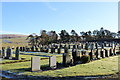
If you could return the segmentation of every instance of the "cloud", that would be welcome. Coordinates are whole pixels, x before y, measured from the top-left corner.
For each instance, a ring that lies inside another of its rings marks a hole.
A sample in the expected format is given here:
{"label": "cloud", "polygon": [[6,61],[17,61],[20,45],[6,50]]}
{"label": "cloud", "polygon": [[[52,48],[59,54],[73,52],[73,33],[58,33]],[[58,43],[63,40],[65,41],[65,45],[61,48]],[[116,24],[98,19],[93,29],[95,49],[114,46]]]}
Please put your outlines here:
{"label": "cloud", "polygon": [[46,6],[51,10],[53,11],[57,11],[57,8],[53,7],[49,2],[46,2]]}

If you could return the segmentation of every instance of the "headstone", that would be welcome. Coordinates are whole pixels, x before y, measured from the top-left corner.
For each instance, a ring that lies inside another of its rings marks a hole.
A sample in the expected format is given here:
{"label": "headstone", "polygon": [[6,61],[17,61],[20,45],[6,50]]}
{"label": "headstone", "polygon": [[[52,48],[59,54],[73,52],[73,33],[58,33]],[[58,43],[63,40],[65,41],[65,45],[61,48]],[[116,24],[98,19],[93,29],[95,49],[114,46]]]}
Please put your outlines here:
{"label": "headstone", "polygon": [[36,56],[38,57],[34,56],[36,57],[32,57],[31,60],[31,69],[33,72],[36,71],[41,71],[40,66],[40,57]]}
{"label": "headstone", "polygon": [[71,59],[69,54],[67,53],[63,53],[63,66],[70,66],[71,64]]}
{"label": "headstone", "polygon": [[58,48],[58,54],[62,53],[61,52],[61,48]]}
{"label": "headstone", "polygon": [[64,51],[64,53],[68,53],[68,48],[65,48]]}
{"label": "headstone", "polygon": [[47,54],[49,51],[49,49],[47,47],[45,51]]}
{"label": "headstone", "polygon": [[5,54],[6,52],[5,47],[2,47],[2,58],[5,58]]}
{"label": "headstone", "polygon": [[89,52],[90,60],[93,60],[93,55],[92,48],[90,54]]}
{"label": "headstone", "polygon": [[8,47],[6,53],[6,58],[8,59],[12,59],[12,55],[10,47]]}
{"label": "headstone", "polygon": [[19,47],[16,47],[15,55],[15,59],[20,60],[19,53]]}
{"label": "headstone", "polygon": [[38,47],[35,47],[35,51],[38,52]]}
{"label": "headstone", "polygon": [[51,53],[55,53],[55,48],[51,48]]}
{"label": "headstone", "polygon": [[101,49],[98,49],[98,59],[102,58],[101,55]]}
{"label": "headstone", "polygon": [[56,69],[56,56],[51,56],[53,57],[49,57],[49,65],[51,69]]}
{"label": "headstone", "polygon": [[20,47],[20,51],[23,51],[22,47]]}
{"label": "headstone", "polygon": [[101,43],[101,48],[104,49],[104,43]]}
{"label": "headstone", "polygon": [[98,49],[98,46],[96,42],[95,44],[95,48]]}
{"label": "headstone", "polygon": [[31,47],[31,48],[32,53],[33,52],[35,51],[34,46]]}
{"label": "headstone", "polygon": [[113,57],[113,52],[112,47],[109,51],[111,57],[112,55]]}
{"label": "headstone", "polygon": [[114,47],[113,49],[113,55],[118,55],[116,53],[116,49]]}
{"label": "headstone", "polygon": [[103,49],[105,50],[105,57],[109,57],[108,50],[107,49]]}
{"label": "headstone", "polygon": [[88,43],[85,43],[85,49],[88,50]]}
{"label": "headstone", "polygon": [[74,65],[78,63],[79,63],[80,59],[80,53],[77,51],[79,50],[73,49],[72,52],[73,63]]}
{"label": "headstone", "polygon": [[105,58],[105,53],[104,48],[103,50],[102,48],[100,53],[102,58]]}
{"label": "headstone", "polygon": [[96,54],[96,59],[99,59],[98,54],[99,56],[98,51],[98,49],[96,49],[95,56]]}
{"label": "headstone", "polygon": [[22,51],[24,52],[25,51],[25,47],[24,46]]}

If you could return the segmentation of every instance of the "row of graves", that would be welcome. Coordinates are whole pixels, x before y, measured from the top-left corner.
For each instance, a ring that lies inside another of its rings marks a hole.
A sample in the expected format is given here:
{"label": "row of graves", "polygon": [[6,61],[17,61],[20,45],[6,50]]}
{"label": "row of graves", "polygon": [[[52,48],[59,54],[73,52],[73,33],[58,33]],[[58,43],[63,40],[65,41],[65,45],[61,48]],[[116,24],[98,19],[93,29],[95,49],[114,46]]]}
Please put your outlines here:
{"label": "row of graves", "polygon": [[[58,54],[62,54],[63,55],[62,58],[63,60],[62,65],[65,67],[71,66],[82,63],[81,61],[81,57],[84,55],[89,55],[90,57],[90,61],[108,57],[110,56],[114,56],[120,53],[120,43],[116,42],[83,42],[85,43],[69,44],[53,44],[46,46],[41,46],[43,45],[38,46],[28,47],[20,47],[12,48],[12,50],[9,46],[6,50],[5,47],[2,47],[2,50],[0,50],[0,57],[6,59],[13,59],[12,54],[16,54],[15,55],[14,59],[16,60],[20,60],[20,56],[19,58],[20,52],[41,52],[54,54],[54,53]],[[40,62],[41,60],[39,56],[35,56],[31,58],[31,70],[34,71],[41,71],[41,66]],[[57,65],[56,56],[49,56],[49,63],[50,69],[57,69]]]}

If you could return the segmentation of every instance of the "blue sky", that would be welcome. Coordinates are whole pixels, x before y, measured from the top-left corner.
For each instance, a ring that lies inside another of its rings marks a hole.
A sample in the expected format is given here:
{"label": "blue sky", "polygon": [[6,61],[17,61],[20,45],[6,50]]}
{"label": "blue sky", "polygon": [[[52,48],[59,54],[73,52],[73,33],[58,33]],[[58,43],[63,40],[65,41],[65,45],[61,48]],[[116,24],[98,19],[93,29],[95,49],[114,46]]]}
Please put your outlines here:
{"label": "blue sky", "polygon": [[3,34],[7,33],[11,34],[15,33],[16,34],[28,34],[35,33],[39,34],[40,32],[40,30],[45,30],[49,31],[54,30],[58,33],[60,33],[61,30],[65,30],[69,32],[69,34],[72,29],[74,29],[79,35],[81,31],[87,31],[91,30],[92,31],[98,29],[98,30],[102,27],[109,30],[113,32],[117,32],[118,30],[118,3],[116,2],[3,2],[2,5],[2,30]]}

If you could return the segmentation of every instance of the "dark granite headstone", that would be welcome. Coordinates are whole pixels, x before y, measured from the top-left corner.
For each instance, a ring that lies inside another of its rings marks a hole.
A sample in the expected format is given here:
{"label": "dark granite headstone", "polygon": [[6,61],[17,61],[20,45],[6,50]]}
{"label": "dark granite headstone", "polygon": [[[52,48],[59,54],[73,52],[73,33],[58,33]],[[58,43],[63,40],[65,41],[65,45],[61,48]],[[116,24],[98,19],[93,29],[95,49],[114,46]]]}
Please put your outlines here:
{"label": "dark granite headstone", "polygon": [[90,60],[93,60],[93,53],[92,48],[90,54],[89,52]]}
{"label": "dark granite headstone", "polygon": [[68,53],[68,48],[65,48],[64,51],[64,53]]}
{"label": "dark granite headstone", "polygon": [[8,47],[6,53],[6,58],[8,59],[12,59],[12,55],[10,47]]}
{"label": "dark granite headstone", "polygon": [[109,51],[110,56],[114,56],[113,55],[112,47]]}
{"label": "dark granite headstone", "polygon": [[19,53],[19,47],[16,47],[15,55],[15,59],[20,60]]}
{"label": "dark granite headstone", "polygon": [[74,65],[78,63],[79,63],[80,59],[80,53],[75,49],[73,49],[72,52],[73,63]]}
{"label": "dark granite headstone", "polygon": [[63,53],[63,66],[70,66],[71,64],[71,59],[69,54],[67,53]]}
{"label": "dark granite headstone", "polygon": [[20,47],[20,51],[23,51],[23,49],[24,48]]}
{"label": "dark granite headstone", "polygon": [[5,58],[5,54],[6,52],[5,47],[2,47],[2,58]]}
{"label": "dark granite headstone", "polygon": [[108,50],[107,49],[103,49],[105,50],[105,57],[109,57],[108,52]]}
{"label": "dark granite headstone", "polygon": [[24,46],[22,51],[24,52],[25,51],[25,47]]}
{"label": "dark granite headstone", "polygon": [[61,48],[58,48],[58,54],[62,53],[61,52]]}
{"label": "dark granite headstone", "polygon": [[95,44],[95,48],[98,49],[98,46],[96,42]]}
{"label": "dark granite headstone", "polygon": [[31,48],[32,53],[33,52],[35,51],[35,47],[33,45]]}

